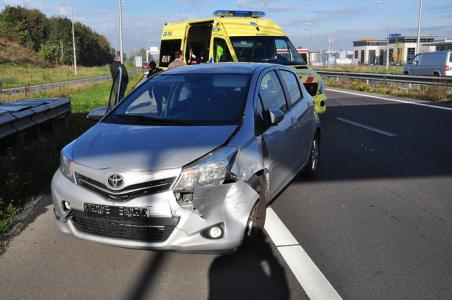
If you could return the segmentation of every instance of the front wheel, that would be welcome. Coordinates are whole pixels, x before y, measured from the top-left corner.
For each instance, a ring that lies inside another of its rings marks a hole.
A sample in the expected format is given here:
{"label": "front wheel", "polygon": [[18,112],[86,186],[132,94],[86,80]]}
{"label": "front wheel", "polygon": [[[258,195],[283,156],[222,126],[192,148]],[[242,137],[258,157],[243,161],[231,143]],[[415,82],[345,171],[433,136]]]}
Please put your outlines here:
{"label": "front wheel", "polygon": [[311,149],[309,159],[307,164],[304,170],[304,175],[309,178],[313,178],[317,175],[320,156],[320,139],[317,135],[313,140],[311,144]]}
{"label": "front wheel", "polygon": [[267,200],[267,190],[264,178],[262,174],[259,179],[259,198],[254,205],[250,213],[245,230],[244,245],[255,244],[262,240],[264,236],[264,228],[266,216]]}

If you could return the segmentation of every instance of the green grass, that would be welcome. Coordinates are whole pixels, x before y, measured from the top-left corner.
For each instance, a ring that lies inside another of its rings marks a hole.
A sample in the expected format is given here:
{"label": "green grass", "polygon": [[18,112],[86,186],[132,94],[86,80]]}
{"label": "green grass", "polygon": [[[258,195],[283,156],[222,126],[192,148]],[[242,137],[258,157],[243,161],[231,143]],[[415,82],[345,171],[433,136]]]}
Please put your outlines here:
{"label": "green grass", "polygon": [[[77,69],[78,75],[74,75],[74,70],[72,66],[40,67],[42,66],[30,65],[1,64],[0,69],[0,81],[2,81],[2,87],[6,89],[7,88],[17,87],[47,83],[57,82],[94,77],[101,76],[110,74],[109,66],[108,65],[97,67],[87,67],[79,66]],[[133,65],[128,64],[127,67],[129,71],[134,69]]]}
{"label": "green grass", "polygon": [[[107,105],[111,81],[90,84],[74,87],[67,87],[59,89],[42,91],[28,96],[35,98],[58,97],[71,97],[72,113],[68,118],[66,127],[62,122],[57,123],[57,129],[54,133],[48,132],[39,139],[31,137],[25,139],[25,145],[19,145],[13,141],[9,141],[0,147],[0,235],[6,231],[14,218],[23,206],[40,192],[49,182],[59,163],[59,153],[61,148],[76,138],[94,124],[92,121],[87,120],[86,116],[91,109]],[[131,77],[128,89],[129,90],[138,83],[143,75],[139,74]],[[19,94],[13,97],[20,97]],[[3,100],[12,100],[3,98]]]}
{"label": "green grass", "polygon": [[379,82],[371,84],[358,80],[341,79],[337,80],[331,79],[325,79],[325,85],[328,87],[335,87],[344,89],[361,91],[385,95],[415,99],[426,100],[438,102],[448,102],[452,100],[450,95],[448,93],[448,88],[444,86],[426,86],[424,85],[414,86],[410,88],[406,87],[402,87],[396,84],[385,82]]}
{"label": "green grass", "polygon": [[373,73],[396,74],[403,74],[403,66],[389,66],[388,70],[386,70],[385,66],[376,65],[372,66],[366,65],[335,65],[331,66],[322,66],[314,67],[315,70],[322,71],[335,71],[352,72]]}

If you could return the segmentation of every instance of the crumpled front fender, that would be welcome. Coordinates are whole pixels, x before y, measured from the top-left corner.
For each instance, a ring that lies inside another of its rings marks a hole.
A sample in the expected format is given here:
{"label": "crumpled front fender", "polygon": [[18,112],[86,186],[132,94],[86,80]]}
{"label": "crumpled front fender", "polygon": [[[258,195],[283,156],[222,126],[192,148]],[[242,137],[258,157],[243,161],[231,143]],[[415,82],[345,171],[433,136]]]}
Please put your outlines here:
{"label": "crumpled front fender", "polygon": [[[193,206],[199,214],[199,218],[190,217],[181,228],[189,235],[198,232],[200,228],[206,228],[223,222],[225,226],[225,238],[231,237],[242,237],[251,211],[254,205],[259,198],[259,194],[246,183],[241,180],[234,183],[224,184],[217,186],[196,187],[193,197]],[[204,223],[201,226],[200,222]]]}

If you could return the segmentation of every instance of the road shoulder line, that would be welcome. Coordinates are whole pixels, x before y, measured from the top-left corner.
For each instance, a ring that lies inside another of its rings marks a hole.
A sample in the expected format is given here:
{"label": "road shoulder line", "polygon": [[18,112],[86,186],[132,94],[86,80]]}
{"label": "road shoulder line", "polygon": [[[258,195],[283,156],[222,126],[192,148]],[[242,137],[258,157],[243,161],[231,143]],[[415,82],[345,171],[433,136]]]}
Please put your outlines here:
{"label": "road shoulder line", "polygon": [[404,100],[395,99],[381,96],[364,94],[355,92],[340,90],[328,88],[326,90],[328,91],[341,93],[364,97],[368,98],[372,98],[382,100],[401,103],[405,104],[409,104],[419,106],[437,109],[449,111],[452,111],[452,108],[448,107],[438,106],[431,104],[422,103],[418,102],[415,102]]}
{"label": "road shoulder line", "polygon": [[391,137],[393,137],[397,136],[396,134],[389,132],[373,127],[360,123],[347,119],[339,117],[337,117],[336,120],[352,125],[365,129],[378,133],[384,135]]}
{"label": "road shoulder line", "polygon": [[273,209],[269,207],[267,210],[265,229],[268,235],[269,236],[298,281],[310,299],[342,299],[334,288],[315,264],[306,252],[276,214]]}

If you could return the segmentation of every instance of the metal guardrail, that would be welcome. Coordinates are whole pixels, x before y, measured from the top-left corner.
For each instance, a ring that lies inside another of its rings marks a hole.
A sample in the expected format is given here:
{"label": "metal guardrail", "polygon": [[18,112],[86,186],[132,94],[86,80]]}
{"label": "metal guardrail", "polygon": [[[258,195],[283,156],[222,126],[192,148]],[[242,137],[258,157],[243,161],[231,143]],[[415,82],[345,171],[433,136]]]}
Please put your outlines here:
{"label": "metal guardrail", "polygon": [[445,86],[452,87],[452,77],[419,76],[404,75],[386,74],[364,73],[343,72],[335,71],[315,71],[319,74],[325,77],[336,78],[343,78],[363,80],[374,81],[382,81],[399,83],[412,84],[434,85],[441,86]]}
{"label": "metal guardrail", "polygon": [[0,103],[0,139],[2,139],[30,128],[35,127],[47,121],[68,116],[71,112],[71,101],[67,98],[51,98],[49,99],[28,99],[17,102]]}
{"label": "metal guardrail", "polygon": [[[95,82],[109,80],[113,78],[109,75],[104,75],[106,76],[101,76],[74,80],[59,82],[52,83],[48,83],[36,85],[20,87],[1,89],[0,85],[0,93],[13,94],[17,93],[32,92],[46,89],[57,88],[62,86],[75,85]],[[135,70],[128,72],[129,75],[133,75],[139,72]]]}

